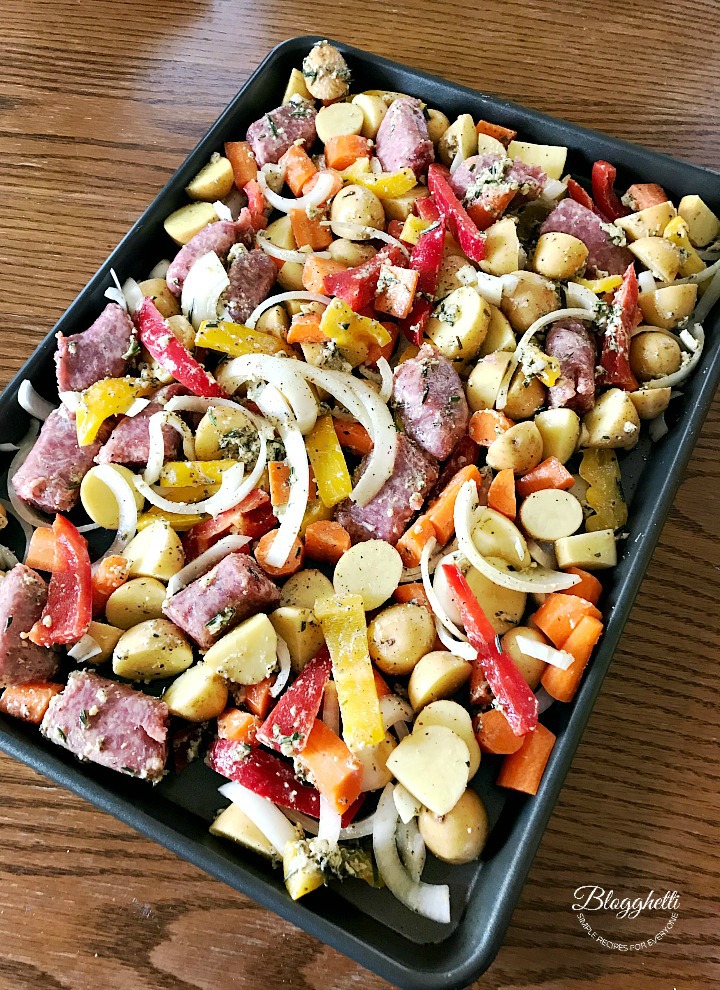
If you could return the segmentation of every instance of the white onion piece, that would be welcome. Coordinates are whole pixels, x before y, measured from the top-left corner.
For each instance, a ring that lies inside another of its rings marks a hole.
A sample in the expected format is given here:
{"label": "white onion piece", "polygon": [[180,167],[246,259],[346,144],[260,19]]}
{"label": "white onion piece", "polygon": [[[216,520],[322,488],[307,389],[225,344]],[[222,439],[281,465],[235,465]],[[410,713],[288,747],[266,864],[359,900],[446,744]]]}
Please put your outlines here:
{"label": "white onion piece", "polygon": [[479,553],[471,537],[471,533],[474,525],[474,513],[477,503],[477,489],[475,483],[471,481],[463,484],[457,497],[454,513],[455,528],[460,549],[470,564],[496,585],[524,593],[541,592],[549,593],[566,590],[581,581],[578,576],[548,569],[538,565],[519,572],[504,571],[492,564]]}
{"label": "white onion piece", "polygon": [[430,579],[428,566],[430,555],[435,547],[437,541],[432,537],[423,547],[420,564],[422,577],[422,583],[433,612],[441,624],[455,639],[467,641],[467,637],[452,620],[443,606]]}
{"label": "white onion piece", "polygon": [[542,193],[542,198],[552,201],[556,201],[567,192],[567,183],[561,181],[557,179],[547,178]]}
{"label": "white onion piece", "polygon": [[265,199],[272,207],[287,215],[292,209],[305,210],[316,207],[327,200],[335,183],[335,178],[330,172],[320,173],[312,190],[300,198],[292,198],[280,196],[271,189],[268,183],[267,177],[264,172],[260,169],[257,178]]}
{"label": "white onion piece", "polygon": [[555,571],[558,567],[557,560],[555,554],[553,544],[549,543],[543,545],[528,537],[526,542],[528,550],[532,559],[542,566]]}
{"label": "white onion piece", "polygon": [[[408,259],[410,258],[410,252],[400,240],[392,236],[383,231],[370,226],[362,225],[343,220],[340,225],[344,229],[348,229],[351,233],[364,235],[364,239],[378,239],[399,248]],[[322,225],[330,225],[331,221],[321,221]],[[342,236],[347,236],[344,232]]]}
{"label": "white onion piece", "polygon": [[467,642],[455,639],[449,633],[442,625],[437,618],[435,620],[436,634],[444,646],[454,655],[471,662],[475,661],[477,657],[477,651]]}
{"label": "white onion piece", "polygon": [[715,242],[702,249],[698,249],[697,252],[699,256],[702,260],[712,262],[720,259],[720,241],[715,241]]}
{"label": "white onion piece", "polygon": [[458,143],[458,147],[454,157],[450,165],[450,174],[453,175],[464,161],[465,157],[463,154],[462,147],[460,143]]}
{"label": "white onion piece", "polygon": [[83,534],[88,532],[92,532],[102,528],[99,524],[95,523],[91,523],[81,526],[77,527],[79,533]]}
{"label": "white onion piece", "polygon": [[411,733],[408,727],[407,723],[401,721],[396,723],[393,729],[398,741],[402,741],[403,737],[404,738]]}
{"label": "white onion piece", "polygon": [[78,662],[84,662],[100,654],[102,651],[101,647],[93,637],[86,633],[72,648],[67,651],[69,657]]}
{"label": "white onion piece", "polygon": [[372,835],[374,830],[376,813],[373,814],[359,821],[354,822],[345,828],[341,829],[339,837],[341,841],[363,838]]}
{"label": "white onion piece", "polygon": [[48,519],[20,500],[16,492],[13,482],[13,478],[28,456],[37,437],[39,430],[39,423],[33,420],[25,437],[21,440],[19,449],[11,461],[8,469],[7,482],[8,495],[14,515],[22,522],[34,528],[50,526]]}
{"label": "white onion piece", "polygon": [[[208,398],[193,396],[176,396],[168,401],[165,407],[167,412],[185,411],[197,413],[204,413],[210,408],[220,406],[237,408],[253,422],[259,433],[263,433],[268,439],[273,435],[274,429],[264,418],[249,410],[236,400],[223,398]],[[192,460],[196,457],[186,455],[187,459]]]}
{"label": "white onion piece", "polygon": [[674,338],[686,346],[684,357],[686,357],[681,366],[677,371],[669,375],[643,383],[643,389],[673,387],[683,382],[691,375],[701,358],[704,346],[705,338],[703,327],[698,323],[691,328],[687,328],[687,335],[695,341],[697,345],[694,350],[687,348],[687,337]]}
{"label": "white onion piece", "polygon": [[562,670],[566,670],[571,666],[574,661],[574,657],[570,654],[562,650],[557,649],[544,643],[536,641],[527,637],[521,635],[516,637],[516,642],[520,651],[534,658],[549,664]]}
{"label": "white onion piece", "polygon": [[150,400],[142,397],[137,397],[126,410],[125,415],[130,418],[133,418],[145,409],[150,404]]}
{"label": "white onion piece", "polygon": [[14,452],[19,449],[19,445],[14,443],[4,442],[0,444],[0,452]]}
{"label": "white onion piece", "polygon": [[653,292],[656,288],[656,284],[654,276],[648,269],[640,273],[637,278],[639,291],[643,293],[648,292]]}
{"label": "white onion piece", "polygon": [[702,324],[712,308],[720,297],[720,271],[718,271],[706,289],[696,307],[693,319]]}
{"label": "white onion piece", "polygon": [[183,439],[183,451],[187,460],[195,460],[195,452],[194,439],[187,425],[177,416],[165,408],[151,415],[149,419],[149,447],[147,465],[143,477],[146,484],[155,484],[159,478],[165,460],[165,444],[162,428],[165,424],[175,429]]}
{"label": "white onion piece", "polygon": [[413,720],[414,714],[412,707],[408,702],[396,695],[389,695],[380,699],[379,703],[386,731],[401,721],[408,722]]}
{"label": "white onion piece", "polygon": [[270,257],[286,262],[304,264],[309,257],[316,257],[326,259],[331,257],[328,252],[305,252],[298,250],[291,250],[282,248],[272,243],[261,230],[256,235],[256,244]]}
{"label": "white onion piece", "polygon": [[422,805],[403,785],[399,783],[395,785],[393,792],[393,799],[401,821],[406,824],[418,815],[421,809]]}
{"label": "white onion piece", "polygon": [[674,285],[693,283],[699,284],[709,279],[713,278],[720,273],[720,258],[718,260],[701,271],[695,274],[676,280],[671,283],[662,283],[662,288],[670,285]]}
{"label": "white onion piece", "polygon": [[195,330],[199,330],[201,323],[206,320],[217,320],[221,296],[231,284],[224,266],[215,252],[209,252],[197,260],[191,267],[184,281],[181,296],[181,307],[183,314],[192,324]]}
{"label": "white onion piece", "polygon": [[380,357],[377,362],[377,368],[381,378],[381,387],[379,392],[379,396],[382,401],[387,404],[391,400],[393,389],[393,373],[388,362],[384,357]]}
{"label": "white onion piece", "polygon": [[265,300],[257,306],[245,322],[245,326],[254,329],[260,316],[269,308],[283,302],[293,300],[322,303],[328,306],[333,300],[328,296],[304,290],[293,290],[274,295]]}
{"label": "white onion piece", "polygon": [[135,498],[129,484],[122,475],[109,464],[102,464],[95,467],[96,476],[105,483],[115,497],[118,508],[118,526],[115,538],[108,549],[93,565],[93,573],[106,557],[121,553],[136,533],[138,516]]}
{"label": "white onion piece", "polygon": [[31,416],[41,421],[45,421],[52,412],[56,409],[55,405],[42,397],[37,393],[29,379],[25,379],[21,383],[18,390],[17,397],[18,402],[22,409]]}
{"label": "white onion piece", "polygon": [[[25,546],[22,560],[26,559],[29,549],[30,542],[34,527],[16,512],[11,502],[4,499],[0,499],[0,503],[5,509],[8,514],[15,518],[22,530],[25,538]],[[44,521],[42,525],[47,529],[50,525],[49,521]],[[9,548],[4,548],[10,554]]]}
{"label": "white onion piece", "polygon": [[538,715],[542,715],[546,711],[555,703],[555,700],[541,685],[535,693],[538,705]]}
{"label": "white onion piece", "polygon": [[664,411],[650,421],[648,430],[650,438],[654,442],[659,442],[669,431],[665,418]]}
{"label": "white onion piece", "polygon": [[270,566],[281,567],[285,564],[299,534],[307,507],[309,496],[309,466],[307,453],[302,435],[284,398],[275,386],[267,384],[257,399],[257,404],[265,416],[273,422],[283,442],[292,477],[288,501],[279,528],[267,553],[266,560]]}
{"label": "white onion piece", "polygon": [[226,204],[219,200],[213,202],[212,205],[219,219],[219,220],[233,222],[233,215],[231,209]]}
{"label": "white onion piece", "polygon": [[596,309],[598,304],[598,296],[588,287],[575,282],[568,282],[565,289],[565,298],[568,307],[577,308],[582,308],[590,310]]}
{"label": "white onion piece", "polygon": [[127,312],[127,302],[123,293],[121,285],[115,271],[111,267],[110,274],[115,286],[108,287],[104,292],[104,297],[115,303]]}
{"label": "white onion piece", "polygon": [[270,690],[270,695],[274,698],[279,696],[288,682],[291,670],[291,659],[288,647],[286,641],[277,635],[277,656],[279,668],[279,672],[274,684]]}
{"label": "white onion piece", "polygon": [[222,366],[218,373],[217,380],[229,393],[235,392],[239,386],[248,382],[265,382],[276,387],[290,406],[300,432],[305,434],[311,430],[317,421],[318,407],[317,401],[301,372],[303,362],[266,355],[247,355],[233,359]]}
{"label": "white onion piece", "polygon": [[295,841],[298,837],[297,829],[290,823],[285,815],[269,800],[254,793],[237,782],[232,781],[223,785],[218,789],[220,794],[238,806],[265,836],[276,850],[278,854],[282,857],[287,842]]}
{"label": "white onion piece", "polygon": [[129,278],[122,284],[122,290],[126,303],[127,310],[131,317],[135,315],[142,305],[145,298],[137,282],[133,278]]}
{"label": "white onion piece", "polygon": [[379,160],[375,157],[371,157],[370,162],[370,168],[372,173],[377,175],[382,174],[383,170],[382,166]]}
{"label": "white onion piece", "polygon": [[171,262],[167,259],[161,259],[151,270],[148,275],[148,280],[153,279],[165,279]]}
{"label": "white onion piece", "polygon": [[405,869],[397,851],[396,836],[398,816],[393,799],[393,786],[389,783],[382,793],[375,816],[373,835],[373,849],[379,872],[388,888],[398,900],[412,911],[437,922],[446,924],[450,922],[450,906],[449,887],[445,885],[433,885],[414,881]]}
{"label": "white onion piece", "polygon": [[533,336],[545,327],[559,320],[568,318],[589,321],[593,321],[596,317],[596,309],[574,308],[567,308],[554,311],[541,317],[533,323],[523,335],[519,341],[503,377],[495,404],[495,409],[502,410],[506,405],[509,387],[513,374],[522,360],[524,350]]}
{"label": "white onion piece", "polygon": [[251,542],[250,537],[233,534],[223,538],[185,566],[181,570],[171,577],[168,583],[166,598],[170,598],[186,587],[213,567],[228,555],[242,549]]}
{"label": "white onion piece", "polygon": [[[342,827],[342,817],[329,803],[325,797],[320,795],[320,814],[318,830],[318,837],[327,841],[333,845],[337,845]],[[322,720],[325,725],[338,736],[340,727],[340,717],[337,690],[333,681],[328,681],[324,690]]]}
{"label": "white onion piece", "polygon": [[77,413],[79,407],[81,402],[82,393],[74,391],[69,391],[65,392],[60,392],[59,397],[62,404],[72,413]]}
{"label": "white onion piece", "polygon": [[[439,563],[445,556],[457,550],[457,540],[453,538],[453,541],[446,546],[438,550],[430,559],[428,565],[429,574],[434,574]],[[404,568],[403,573],[400,580],[400,584],[409,583],[414,583],[422,580],[422,575],[420,566],[410,568]]]}
{"label": "white onion piece", "polygon": [[417,818],[413,817],[408,823],[399,822],[396,837],[398,851],[403,865],[414,882],[419,882],[425,865],[426,857],[426,848],[425,843],[419,831]]}

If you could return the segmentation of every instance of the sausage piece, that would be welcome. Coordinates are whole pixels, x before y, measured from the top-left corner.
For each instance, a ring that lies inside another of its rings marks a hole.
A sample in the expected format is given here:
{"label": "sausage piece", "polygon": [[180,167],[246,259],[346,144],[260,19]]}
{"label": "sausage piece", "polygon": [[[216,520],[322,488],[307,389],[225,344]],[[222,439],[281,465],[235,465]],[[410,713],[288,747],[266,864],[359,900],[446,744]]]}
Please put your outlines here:
{"label": "sausage piece", "polygon": [[596,351],[595,341],[591,333],[582,323],[572,320],[562,320],[553,325],[546,338],[545,352],[559,361],[561,369],[561,379],[554,385],[549,388],[549,404],[551,408],[564,407],[570,408],[582,416],[594,406],[595,396],[595,373]]}
{"label": "sausage piece", "polygon": [[237,221],[220,221],[213,223],[199,231],[187,244],[182,247],[169,267],[166,276],[166,281],[169,289],[177,298],[181,296],[184,282],[193,264],[207,253],[214,252],[223,263],[231,247],[238,242],[248,246],[252,243],[253,231],[249,221],[250,213],[243,211]]}
{"label": "sausage piece", "polygon": [[460,377],[450,361],[429,344],[424,344],[415,358],[410,359],[401,364],[395,375],[393,397],[407,435],[426,451],[440,460],[447,458],[460,438],[466,433],[469,419],[469,409]]}
{"label": "sausage piece", "polygon": [[5,576],[0,585],[0,686],[20,685],[37,680],[46,680],[55,674],[59,661],[55,650],[34,644],[29,639],[21,637],[21,633],[28,633],[36,621],[40,619],[47,599],[47,587],[44,580],[33,570],[23,564],[17,564]]}
{"label": "sausage piece", "polygon": [[601,277],[606,274],[613,275],[622,275],[633,261],[633,256],[626,247],[614,244],[612,230],[607,229],[610,225],[603,223],[602,219],[591,210],[572,199],[568,198],[560,202],[540,227],[540,234],[555,232],[567,233],[580,239],[588,249],[588,255],[586,263],[586,276],[590,278]]}
{"label": "sausage piece", "polygon": [[385,172],[393,172],[406,167],[411,168],[419,177],[435,159],[433,142],[429,138],[427,126],[420,101],[410,97],[401,97],[391,104],[379,127],[376,138],[376,154]]}
{"label": "sausage piece", "polygon": [[58,386],[58,392],[80,391],[107,377],[123,377],[128,369],[128,359],[134,337],[133,323],[122,307],[115,303],[109,303],[94,323],[84,332],[65,337],[60,332],[57,336],[58,346],[55,357]]}
{"label": "sausage piece", "polygon": [[317,113],[314,106],[306,100],[296,99],[268,113],[250,125],[247,131],[247,140],[251,146],[259,167],[269,163],[277,164],[282,156],[296,142],[301,141],[308,152],[317,137],[315,122]]}
{"label": "sausage piece", "polygon": [[244,323],[259,304],[267,298],[276,280],[277,269],[271,258],[263,250],[255,249],[248,252],[241,252],[233,261],[228,272],[230,285],[225,294],[226,311],[231,320],[237,323]]}

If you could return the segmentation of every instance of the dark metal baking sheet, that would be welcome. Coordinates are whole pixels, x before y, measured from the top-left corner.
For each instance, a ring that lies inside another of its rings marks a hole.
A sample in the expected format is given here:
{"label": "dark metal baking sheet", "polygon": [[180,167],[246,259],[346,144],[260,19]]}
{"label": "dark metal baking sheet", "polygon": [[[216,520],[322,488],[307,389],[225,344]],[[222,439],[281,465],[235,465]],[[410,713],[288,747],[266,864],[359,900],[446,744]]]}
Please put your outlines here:
{"label": "dark metal baking sheet", "polygon": [[[701,364],[671,412],[671,432],[649,453],[647,441],[623,459],[623,481],[633,500],[628,537],[609,586],[606,635],[573,704],[553,706],[542,719],[559,736],[537,797],[507,796],[492,785],[497,767],[486,757],[476,784],[488,805],[494,828],[482,863],[460,868],[428,864],[429,879],[449,878],[453,889],[453,922],[447,928],[413,917],[386,894],[359,885],[318,892],[295,904],[286,895],[280,875],[257,857],[207,834],[207,822],[223,803],[215,791],[220,779],[199,762],[154,789],[75,759],[42,740],[34,729],[9,719],[0,722],[0,748],[65,786],[398,985],[412,989],[465,986],[487,968],[499,948],[535,852],[599,690],[720,377],[720,322],[717,315],[706,326],[708,343]],[[73,333],[89,325],[103,306],[112,267],[121,279],[143,273],[174,249],[163,229],[163,219],[185,201],[184,186],[225,140],[241,137],[249,123],[281,100],[290,70],[298,65],[317,37],[288,39],[272,51],[163,190],[81,293],[0,397],[0,434],[5,441],[19,438],[27,427],[27,417],[17,409],[16,394],[20,381],[28,377],[42,395],[56,396],[53,360],[55,332]],[[383,88],[411,93],[452,116],[464,112],[517,128],[523,139],[568,146],[568,170],[587,179],[593,161],[604,157],[617,165],[620,185],[645,180],[660,182],[674,198],[695,192],[717,210],[720,205],[720,177],[709,171],[518,106],[335,42],[348,58],[356,90]]]}

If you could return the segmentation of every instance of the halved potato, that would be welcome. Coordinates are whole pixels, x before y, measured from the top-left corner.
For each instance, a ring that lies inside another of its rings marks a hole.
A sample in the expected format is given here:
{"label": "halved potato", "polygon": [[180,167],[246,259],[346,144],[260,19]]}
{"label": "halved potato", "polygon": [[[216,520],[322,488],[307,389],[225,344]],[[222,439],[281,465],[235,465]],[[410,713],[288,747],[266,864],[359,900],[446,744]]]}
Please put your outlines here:
{"label": "halved potato", "polygon": [[533,538],[540,541],[554,541],[571,535],[579,529],[583,522],[583,513],[579,501],[569,492],[551,489],[545,489],[530,494],[523,501],[520,507],[520,521],[526,532]]}
{"label": "halved potato", "polygon": [[562,146],[545,145],[519,141],[513,141],[508,145],[507,154],[509,158],[518,158],[527,164],[539,166],[550,178],[559,180],[564,173],[567,155],[567,148]]}
{"label": "halved potato", "polygon": [[464,160],[477,153],[477,134],[472,116],[466,113],[459,116],[444,132],[438,143],[438,155],[443,164],[450,166],[459,150]]}
{"label": "halved potato", "polygon": [[664,282],[672,282],[677,276],[682,264],[682,256],[678,247],[663,237],[644,237],[628,244],[629,249],[638,259],[655,277]]}
{"label": "halved potato", "polygon": [[520,571],[530,566],[531,560],[524,536],[513,522],[505,516],[491,508],[485,507],[479,511],[472,533],[472,539],[479,552],[485,557],[499,557]]}
{"label": "halved potato", "polygon": [[200,201],[212,202],[224,199],[232,191],[234,184],[234,175],[231,162],[226,158],[215,152],[210,160],[191,181],[185,190],[190,199]]}
{"label": "halved potato", "polygon": [[471,663],[447,651],[434,651],[421,658],[412,671],[408,685],[408,695],[413,708],[417,711],[434,701],[454,695],[471,676]]}
{"label": "halved potato", "polygon": [[442,725],[429,725],[404,738],[388,758],[387,767],[404,787],[426,807],[438,815],[446,815],[456,804],[467,787],[470,759],[468,749],[465,743],[455,732]]}
{"label": "halved potato", "polygon": [[638,444],[640,421],[634,405],[624,390],[613,388],[600,395],[594,407],[583,417],[580,441],[580,445],[586,447],[613,448],[631,448]]}
{"label": "halved potato", "polygon": [[601,530],[595,532],[578,534],[560,539],[555,544],[555,550],[559,565],[562,569],[574,566],[590,571],[610,568],[615,566],[617,562],[617,551],[615,537],[613,530]]}
{"label": "halved potato", "polygon": [[467,397],[470,408],[473,412],[482,409],[493,409],[505,374],[513,353],[509,351],[496,351],[484,357],[474,367],[468,379],[466,389]]}
{"label": "halved potato", "polygon": [[465,286],[453,291],[436,307],[427,326],[427,335],[441,352],[452,360],[470,360],[476,356],[485,338],[490,322],[491,313],[489,303],[472,288]]}
{"label": "halved potato", "polygon": [[565,464],[576,450],[580,432],[580,418],[573,410],[565,408],[547,409],[537,414],[534,421],[542,437],[543,443],[543,459],[555,456],[561,463]]}
{"label": "halved potato", "polygon": [[672,329],[692,314],[696,306],[698,291],[697,283],[676,284],[657,289],[653,291],[640,293],[638,303],[643,314],[643,318],[650,324],[664,329]]}
{"label": "halved potato", "polygon": [[676,211],[672,203],[668,201],[614,220],[615,225],[627,232],[628,240],[632,241],[647,237],[662,236],[666,226],[676,215]]}
{"label": "halved potato", "polygon": [[651,420],[655,418],[668,408],[672,391],[670,387],[663,388],[643,388],[628,394],[636,409],[641,420]]}
{"label": "halved potato", "polygon": [[497,351],[513,352],[516,345],[515,335],[509,322],[503,313],[496,306],[490,305],[491,315],[486,335],[478,353],[481,358]]}
{"label": "halved potato", "polygon": [[519,267],[519,261],[520,243],[517,232],[517,224],[512,218],[506,217],[497,221],[485,231],[485,257],[479,264],[480,268],[489,274],[497,276],[516,272]]}
{"label": "halved potato", "polygon": [[148,681],[170,677],[181,673],[192,665],[193,659],[193,650],[186,637],[173,623],[166,619],[152,619],[140,623],[124,632],[117,642],[113,652],[113,670],[116,675],[135,681]]}
{"label": "halved potato", "polygon": [[510,468],[518,475],[525,474],[540,463],[543,453],[543,442],[541,434],[534,422],[524,421],[515,425],[495,439],[488,449],[486,457],[486,463],[496,471]]}
{"label": "halved potato", "polygon": [[720,220],[698,195],[687,195],[681,199],[678,210],[680,216],[684,219],[688,226],[691,243],[696,247],[703,247],[720,238]]}
{"label": "halved potato", "polygon": [[466,708],[457,702],[445,699],[433,702],[423,708],[416,718],[413,728],[413,732],[417,731],[428,725],[441,725],[447,727],[462,739],[468,747],[470,758],[469,779],[473,778],[479,769],[481,758],[481,752],[473,730],[472,720]]}
{"label": "halved potato", "polygon": [[219,219],[214,207],[210,203],[200,202],[195,202],[180,208],[167,217],[164,223],[164,227],[169,236],[180,246],[187,244],[198,232]]}
{"label": "halved potato", "polygon": [[225,680],[205,663],[201,662],[188,669],[175,680],[162,697],[171,713],[192,722],[203,722],[220,715],[227,705],[228,689]]}

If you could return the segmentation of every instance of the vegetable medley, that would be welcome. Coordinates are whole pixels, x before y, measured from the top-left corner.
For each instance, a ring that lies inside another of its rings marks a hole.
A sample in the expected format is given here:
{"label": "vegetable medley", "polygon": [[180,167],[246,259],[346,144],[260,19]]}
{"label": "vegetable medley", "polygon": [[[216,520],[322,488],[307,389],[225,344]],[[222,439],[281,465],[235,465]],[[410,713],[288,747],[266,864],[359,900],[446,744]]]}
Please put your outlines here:
{"label": "vegetable medley", "polygon": [[[454,121],[410,95],[375,90],[351,95],[351,74],[340,52],[324,41],[291,73],[284,100],[213,157],[187,186],[188,203],[166,218],[165,229],[179,249],[144,278],[107,289],[109,303],[89,330],[57,340],[58,409],[24,382],[18,398],[34,424],[12,459],[6,510],[28,537],[24,564],[3,547],[5,574],[0,587],[0,710],[37,725],[48,740],[87,760],[155,783],[199,756],[226,779],[219,792],[229,802],[210,830],[282,864],[289,895],[298,899],[335,876],[385,885],[407,907],[440,923],[450,920],[449,888],[421,880],[427,850],[449,865],[479,858],[489,833],[488,815],[472,783],[483,758],[495,761],[499,787],[535,795],[556,738],[538,717],[552,704],[572,701],[603,630],[601,571],[614,567],[628,516],[617,452],[635,447],[647,421],[653,440],[665,433],[663,413],[704,350],[703,321],[720,294],[720,221],[697,195],[675,204],[656,183],[634,184],[619,198],[612,164],[595,162],[590,189],[566,174],[566,148],[525,142],[504,125],[461,115]],[[92,561],[85,533],[109,530],[106,552]]]}

